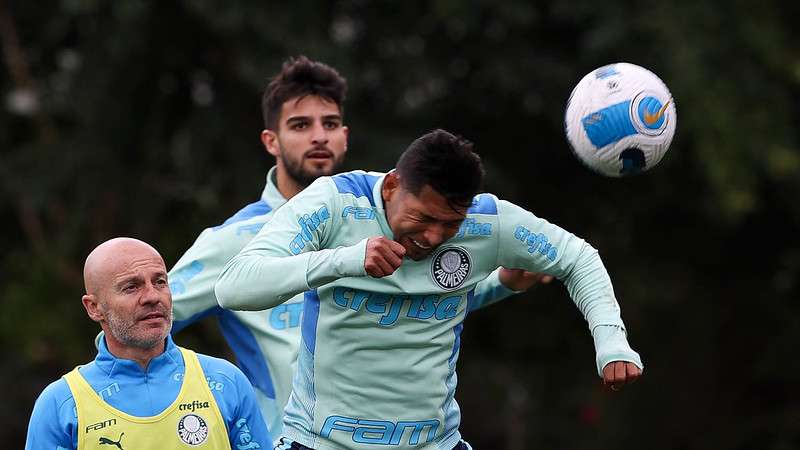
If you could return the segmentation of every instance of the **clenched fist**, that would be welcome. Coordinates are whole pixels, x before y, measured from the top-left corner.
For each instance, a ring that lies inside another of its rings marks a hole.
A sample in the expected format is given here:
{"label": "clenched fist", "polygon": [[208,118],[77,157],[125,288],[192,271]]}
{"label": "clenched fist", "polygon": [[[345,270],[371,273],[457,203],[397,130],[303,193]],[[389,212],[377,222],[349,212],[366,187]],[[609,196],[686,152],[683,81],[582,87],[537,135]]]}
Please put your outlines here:
{"label": "clenched fist", "polygon": [[401,266],[402,259],[406,252],[404,247],[400,244],[383,236],[369,238],[366,247],[366,256],[364,266],[367,274],[373,277],[378,278],[389,276]]}
{"label": "clenched fist", "polygon": [[625,361],[614,361],[607,364],[603,369],[603,384],[614,391],[620,390],[623,386],[635,382],[642,374],[642,370],[633,363]]}

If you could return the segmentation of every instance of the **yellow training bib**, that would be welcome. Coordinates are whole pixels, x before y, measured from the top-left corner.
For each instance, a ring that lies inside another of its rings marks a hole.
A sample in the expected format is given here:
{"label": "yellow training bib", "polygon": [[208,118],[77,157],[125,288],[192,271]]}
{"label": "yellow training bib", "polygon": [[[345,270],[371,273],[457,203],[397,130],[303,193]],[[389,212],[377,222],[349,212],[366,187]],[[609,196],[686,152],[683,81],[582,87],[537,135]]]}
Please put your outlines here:
{"label": "yellow training bib", "polygon": [[179,347],[185,363],[185,372],[180,391],[175,401],[158,415],[150,417],[135,417],[112,407],[96,393],[76,368],[64,377],[67,382],[75,400],[78,420],[78,450],[108,450],[179,449],[195,448],[210,449],[231,449],[225,424],[216,402],[209,388],[196,355],[193,351]]}

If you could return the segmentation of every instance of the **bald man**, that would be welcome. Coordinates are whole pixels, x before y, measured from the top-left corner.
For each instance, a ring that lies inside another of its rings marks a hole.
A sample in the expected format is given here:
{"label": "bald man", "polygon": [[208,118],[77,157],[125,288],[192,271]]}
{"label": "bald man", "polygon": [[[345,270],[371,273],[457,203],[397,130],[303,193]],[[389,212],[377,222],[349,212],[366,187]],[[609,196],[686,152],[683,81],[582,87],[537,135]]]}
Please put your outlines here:
{"label": "bald man", "polygon": [[47,387],[37,399],[29,424],[26,449],[78,449],[123,450],[140,448],[181,449],[191,447],[213,449],[270,449],[272,442],[257,404],[252,386],[242,372],[234,365],[224,360],[198,354],[175,345],[169,335],[172,322],[172,302],[165,263],[159,253],[149,245],[133,238],[115,238],[101,244],[88,255],[84,268],[85,294],[81,300],[91,320],[99,323],[104,333],[96,358],[88,364],[80,366]]}

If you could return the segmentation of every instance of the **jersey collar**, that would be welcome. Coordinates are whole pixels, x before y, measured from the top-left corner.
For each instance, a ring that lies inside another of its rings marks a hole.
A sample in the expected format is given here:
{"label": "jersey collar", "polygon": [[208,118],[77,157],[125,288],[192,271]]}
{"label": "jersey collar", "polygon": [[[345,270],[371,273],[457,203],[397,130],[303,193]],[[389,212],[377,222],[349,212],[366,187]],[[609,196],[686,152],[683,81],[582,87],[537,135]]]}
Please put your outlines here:
{"label": "jersey collar", "polygon": [[274,210],[283,205],[287,200],[280,192],[277,187],[277,171],[274,165],[268,172],[266,178],[266,185],[261,195],[261,199]]}
{"label": "jersey collar", "polygon": [[116,357],[109,351],[104,338],[99,342],[98,353],[95,359],[96,367],[100,369],[110,377],[116,377],[122,375],[136,376],[149,375],[155,375],[161,373],[172,373],[174,370],[183,366],[183,359],[179,349],[175,344],[170,334],[166,339],[165,351],[160,355],[152,359],[145,372],[135,361]]}
{"label": "jersey collar", "polygon": [[393,233],[387,221],[384,203],[382,197],[382,186],[387,174],[383,174],[376,182],[373,188],[372,196],[376,211],[376,218],[381,228],[384,235],[389,239],[393,239]]}

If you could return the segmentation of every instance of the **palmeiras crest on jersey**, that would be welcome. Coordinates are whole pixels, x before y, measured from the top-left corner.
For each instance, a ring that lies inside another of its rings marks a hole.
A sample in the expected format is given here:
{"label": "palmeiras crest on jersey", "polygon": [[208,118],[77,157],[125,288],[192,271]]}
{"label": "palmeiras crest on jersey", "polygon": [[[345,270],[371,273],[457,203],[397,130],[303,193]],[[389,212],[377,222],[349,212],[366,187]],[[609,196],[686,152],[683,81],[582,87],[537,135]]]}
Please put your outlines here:
{"label": "palmeiras crest on jersey", "polygon": [[182,441],[187,444],[194,446],[202,445],[207,440],[209,433],[208,427],[204,419],[200,416],[196,414],[186,414],[179,420],[178,425],[177,432]]}
{"label": "palmeiras crest on jersey", "polygon": [[431,266],[431,275],[433,280],[437,285],[446,290],[452,290],[456,289],[462,285],[468,276],[471,270],[471,259],[469,254],[463,247],[447,247],[440,250],[433,256]]}

